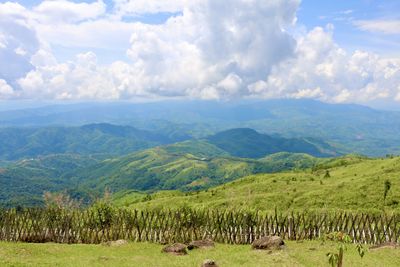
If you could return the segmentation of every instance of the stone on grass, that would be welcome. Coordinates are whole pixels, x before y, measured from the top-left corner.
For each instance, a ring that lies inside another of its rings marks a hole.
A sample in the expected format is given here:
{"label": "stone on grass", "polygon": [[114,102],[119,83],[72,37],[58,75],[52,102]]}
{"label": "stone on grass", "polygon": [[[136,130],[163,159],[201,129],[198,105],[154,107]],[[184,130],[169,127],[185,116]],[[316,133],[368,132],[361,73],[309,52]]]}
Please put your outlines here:
{"label": "stone on grass", "polygon": [[175,243],[175,244],[165,246],[162,250],[162,252],[168,253],[176,255],[186,255],[187,253],[187,249],[186,251],[187,246],[184,244],[179,243]]}
{"label": "stone on grass", "polygon": [[122,246],[128,244],[128,241],[121,239],[119,240],[113,241],[109,241],[102,244],[104,245],[113,247],[117,247]]}
{"label": "stone on grass", "polygon": [[204,239],[206,240],[195,240],[189,243],[188,247],[187,247],[189,250],[201,248],[210,248],[214,247],[214,243],[213,241],[209,239]]}
{"label": "stone on grass", "polygon": [[256,240],[252,243],[252,247],[253,249],[270,250],[278,250],[284,248],[285,243],[284,242],[279,236],[267,236]]}
{"label": "stone on grass", "polygon": [[201,266],[202,267],[218,267],[217,263],[213,260],[209,259],[206,259]]}

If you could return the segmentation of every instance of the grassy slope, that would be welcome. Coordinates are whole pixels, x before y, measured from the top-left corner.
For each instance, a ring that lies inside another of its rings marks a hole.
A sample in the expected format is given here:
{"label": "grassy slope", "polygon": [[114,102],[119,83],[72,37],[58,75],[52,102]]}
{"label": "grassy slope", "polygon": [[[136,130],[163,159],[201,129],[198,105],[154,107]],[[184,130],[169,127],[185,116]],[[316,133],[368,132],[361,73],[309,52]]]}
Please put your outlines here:
{"label": "grassy slope", "polygon": [[[244,266],[248,267],[271,266],[329,266],[327,260],[326,253],[335,251],[337,245],[331,242],[323,244],[319,241],[308,241],[301,243],[288,241],[286,250],[270,253],[263,251],[251,251],[250,246],[230,245],[217,245],[214,249],[190,251],[187,256],[175,256],[161,253],[162,245],[142,243],[133,243],[120,247],[108,247],[100,245],[71,245],[49,244],[5,243],[0,243],[0,266],[7,266],[124,266],[159,267],[198,267],[206,258],[214,259],[221,266]],[[368,251],[363,259],[358,256],[355,247],[350,245],[344,255],[344,266],[384,266],[388,267],[400,265],[400,250],[384,249]]]}
{"label": "grassy slope", "polygon": [[91,188],[95,188],[99,190],[108,186],[112,191],[117,191],[127,189],[150,190],[169,189],[191,189],[207,187],[225,182],[254,173],[257,166],[262,164],[256,161],[221,157],[205,159],[191,154],[177,154],[171,153],[163,148],[157,148],[133,154],[119,159],[105,161],[97,165],[86,170],[82,170],[78,171],[78,179]]}
{"label": "grassy slope", "polygon": [[[74,180],[96,190],[102,191],[106,186],[115,192],[122,190],[173,190],[177,189],[184,190],[197,190],[224,183],[255,173],[267,173],[303,167],[310,167],[321,160],[302,154],[281,154],[264,158],[259,160],[230,157],[226,152],[204,141],[188,141],[180,143],[150,149],[123,157],[103,161],[86,169],[82,169],[73,174]],[[286,158],[281,155],[288,155]]]}
{"label": "grassy slope", "polygon": [[[386,179],[391,181],[392,185],[386,201],[385,209],[392,210],[400,210],[399,202],[400,198],[400,157],[389,159],[365,159],[354,156],[349,156],[341,159],[330,160],[315,171],[306,171],[253,175],[204,191],[189,193],[185,193],[174,191],[167,191],[155,193],[150,201],[145,201],[137,195],[133,198],[129,198],[129,194],[117,197],[117,203],[137,208],[171,208],[182,206],[232,209],[249,208],[268,211],[272,211],[276,208],[281,211],[289,210],[332,209],[341,209],[362,210],[371,209],[380,210],[384,207],[383,200],[383,193],[384,183]],[[325,167],[329,170],[331,177],[325,178]]]}

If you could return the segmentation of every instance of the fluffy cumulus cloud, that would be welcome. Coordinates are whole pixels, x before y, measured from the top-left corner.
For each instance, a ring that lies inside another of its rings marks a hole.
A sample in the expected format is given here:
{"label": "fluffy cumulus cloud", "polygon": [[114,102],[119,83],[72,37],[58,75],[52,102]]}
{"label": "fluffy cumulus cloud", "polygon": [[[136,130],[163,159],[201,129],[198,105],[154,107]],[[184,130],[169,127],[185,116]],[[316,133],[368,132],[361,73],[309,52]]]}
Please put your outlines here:
{"label": "fluffy cumulus cloud", "polygon": [[[85,3],[76,3],[65,0],[44,1],[30,10],[16,3],[0,3],[0,98],[85,99],[119,99],[180,97],[208,99],[222,99],[244,97],[256,97],[273,98],[280,97],[303,98],[314,98],[332,102],[365,102],[376,99],[395,99],[400,101],[400,58],[383,58],[377,55],[361,51],[347,52],[334,42],[332,25],[314,28],[302,36],[294,38],[289,32],[296,27],[296,13],[299,6],[299,0],[233,0],[228,3],[214,0],[195,1],[180,0],[170,1],[114,0],[114,6],[108,9],[102,0]],[[127,57],[106,65],[98,63],[98,56],[90,50],[97,47],[111,49],[115,47],[125,47]],[[58,62],[50,49],[55,45],[84,48],[81,53],[65,62]],[[160,13],[172,13],[165,22],[160,24],[147,24],[134,19],[138,17]]]}
{"label": "fluffy cumulus cloud", "polygon": [[[161,94],[171,95],[216,96],[231,96],[247,94],[246,85],[254,82],[267,76],[272,66],[283,60],[292,54],[295,42],[291,36],[283,29],[294,22],[298,1],[254,1],[234,0],[228,7],[219,1],[204,1],[200,4],[191,7],[184,10],[182,15],[172,18],[162,25],[137,25],[131,39],[132,45],[128,52],[135,68],[141,70],[144,80],[148,83],[150,91],[157,91]],[[212,87],[218,94],[203,94],[202,90],[210,91]]]}
{"label": "fluffy cumulus cloud", "polygon": [[392,59],[382,58],[377,55],[357,50],[353,53],[349,54],[338,46],[333,40],[333,36],[332,28],[328,26],[327,29],[317,27],[311,31],[305,36],[299,39],[296,50],[296,56],[274,67],[274,69],[267,79],[264,92],[268,97],[274,97],[315,98],[333,102],[367,102],[371,100],[388,98],[393,99],[399,94],[400,70],[400,59],[396,58]]}
{"label": "fluffy cumulus cloud", "polygon": [[76,22],[83,21],[89,19],[94,19],[102,15],[106,12],[106,6],[102,0],[97,1],[92,3],[78,3],[70,2],[66,0],[56,0],[54,1],[45,1],[33,8],[34,14],[38,18],[42,21],[46,21],[50,23]]}
{"label": "fluffy cumulus cloud", "polygon": [[13,95],[14,92],[11,86],[7,84],[6,80],[0,79],[0,99],[7,99],[8,97],[9,96]]}
{"label": "fluffy cumulus cloud", "polygon": [[[36,35],[34,28],[31,26],[29,21],[24,14],[26,10],[20,5],[13,3],[6,3],[1,5],[0,6],[0,78],[1,91],[0,97],[4,96],[4,92],[8,93],[5,95],[11,95],[9,91],[9,86],[17,87],[15,80],[21,77],[34,68],[30,61],[31,56],[36,53],[40,46],[40,42]],[[5,82],[9,85],[6,88],[3,82]]]}

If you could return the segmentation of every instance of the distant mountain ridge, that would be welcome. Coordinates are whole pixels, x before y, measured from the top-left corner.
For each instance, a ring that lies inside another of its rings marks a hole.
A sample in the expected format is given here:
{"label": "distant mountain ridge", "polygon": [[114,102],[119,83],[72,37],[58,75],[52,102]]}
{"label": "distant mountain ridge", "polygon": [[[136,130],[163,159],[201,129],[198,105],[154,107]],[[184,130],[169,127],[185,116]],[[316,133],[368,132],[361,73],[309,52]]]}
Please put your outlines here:
{"label": "distant mountain ridge", "polygon": [[89,155],[94,154],[103,154],[107,156],[116,156],[130,153],[159,145],[168,144],[188,139],[191,137],[183,135],[172,137],[144,130],[140,130],[130,126],[120,126],[103,123],[99,124],[91,124],[78,127],[59,127],[53,126],[49,127],[11,128],[0,128],[0,160],[16,160],[24,158],[33,158],[39,156],[68,153],[73,154]]}
{"label": "distant mountain ridge", "polygon": [[356,153],[371,156],[383,156],[387,154],[400,154],[400,136],[396,133],[400,132],[400,112],[376,110],[368,107],[354,104],[331,104],[308,99],[274,99],[276,100],[229,102],[205,101],[172,101],[149,103],[85,103],[65,105],[55,105],[39,108],[0,112],[0,127],[21,126],[79,126],[92,123],[107,123],[121,125],[130,125],[136,128],[146,130],[160,134],[187,135],[198,138],[203,138],[222,131],[234,128],[250,128],[260,132],[272,135],[277,134],[286,138],[297,138],[310,137],[322,140],[341,148],[347,153]]}
{"label": "distant mountain ridge", "polygon": [[250,128],[238,128],[221,132],[207,138],[205,139],[212,144],[227,152],[233,156],[245,158],[260,158],[272,154],[281,152],[304,153],[318,157],[327,157],[338,156],[341,154],[327,143],[313,139],[301,138],[286,138],[262,134]]}

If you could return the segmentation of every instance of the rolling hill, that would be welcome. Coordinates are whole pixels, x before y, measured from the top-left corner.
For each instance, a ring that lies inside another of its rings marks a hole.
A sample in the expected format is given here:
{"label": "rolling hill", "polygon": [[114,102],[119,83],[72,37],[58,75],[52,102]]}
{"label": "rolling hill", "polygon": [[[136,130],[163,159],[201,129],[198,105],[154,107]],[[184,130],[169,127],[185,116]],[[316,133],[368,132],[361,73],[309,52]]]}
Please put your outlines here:
{"label": "rolling hill", "polygon": [[193,140],[157,147],[129,154],[125,156],[105,159],[101,157],[69,154],[50,155],[22,161],[4,166],[0,171],[0,182],[6,186],[0,192],[0,205],[36,205],[42,203],[42,196],[44,191],[58,191],[67,190],[73,197],[82,198],[86,202],[103,193],[106,188],[114,192],[130,190],[137,190],[145,192],[153,192],[159,190],[172,190],[193,191],[206,188],[228,182],[250,174],[259,173],[266,173],[303,168],[310,168],[324,160],[304,154],[281,153],[260,159],[250,159],[234,157],[227,152],[209,143],[205,140]]}
{"label": "rolling hill", "polygon": [[204,141],[188,141],[183,143],[154,148],[122,157],[102,161],[88,168],[77,170],[71,179],[90,188],[100,191],[107,187],[114,192],[132,189],[144,191],[150,191],[172,189],[177,189],[185,191],[191,191],[200,189],[223,183],[254,173],[268,172],[291,168],[283,164],[279,168],[275,168],[266,162],[257,160],[231,157],[224,151]]}
{"label": "rolling hill", "polygon": [[[298,168],[310,168],[323,159],[318,159],[304,153],[328,156],[314,145],[301,139],[288,139],[263,135],[251,129],[233,129],[202,140],[194,140],[158,147],[135,153],[122,157],[102,161],[86,169],[77,170],[72,179],[81,184],[98,191],[108,188],[115,192],[132,189],[144,191],[175,189],[186,191],[192,191],[224,183],[253,173],[267,173]],[[280,151],[280,155],[265,157],[259,160],[249,158],[266,156]],[[300,152],[304,154],[293,154],[284,152]],[[330,153],[336,153],[331,148]]]}
{"label": "rolling hill", "polygon": [[[390,211],[400,211],[400,157],[381,159],[370,159],[358,156],[351,155],[335,159],[328,159],[318,164],[313,170],[251,175],[229,183],[198,192],[161,191],[148,196],[135,192],[121,192],[115,195],[115,203],[132,208],[174,208],[181,207],[235,209],[251,209],[265,211],[274,211],[274,209],[289,211],[303,210],[333,210],[342,209],[379,211],[383,209]],[[387,179],[392,184],[385,202],[383,198],[384,183]],[[325,174],[329,171],[329,177]]]}
{"label": "rolling hill", "polygon": [[139,130],[133,127],[127,126],[120,126],[102,123],[103,124],[93,124],[76,127],[50,127],[8,128],[0,128],[0,160],[16,160],[24,158],[32,158],[45,155],[66,153],[70,154],[91,155],[96,154],[106,156],[114,156],[126,154],[163,144],[167,144],[189,139],[191,136],[181,135],[175,135],[171,137],[144,130]]}
{"label": "rolling hill", "polygon": [[64,155],[50,155],[28,160],[22,160],[16,163],[7,165],[6,167],[0,169],[0,206],[12,207],[15,206],[33,206],[43,204],[43,193],[46,191],[59,191],[68,190],[72,196],[86,198],[87,196],[85,192],[72,184],[69,180],[64,178],[65,173],[81,168],[85,166],[89,166],[97,162],[97,159],[90,157],[75,155]]}
{"label": "rolling hill", "polygon": [[236,129],[232,129],[218,133],[212,136],[207,137],[206,140],[212,144],[227,152],[233,156],[247,158],[260,158],[272,154],[281,152],[304,153],[318,157],[329,157],[341,155],[334,148],[324,142],[309,138],[285,138],[258,133],[257,131],[247,128],[240,128]]}
{"label": "rolling hill", "polygon": [[[171,142],[171,139],[127,126],[118,126],[107,124],[92,124],[79,127],[51,127],[41,128],[1,129],[0,134],[5,137],[0,143],[4,149],[2,156],[7,159],[15,159],[21,157],[33,157],[12,163],[3,163],[0,175],[0,179],[9,189],[0,192],[0,205],[23,204],[40,204],[43,192],[66,190],[74,197],[84,198],[86,202],[108,189],[114,192],[129,190],[152,192],[159,190],[173,190],[192,191],[207,188],[228,182],[250,174],[275,172],[303,168],[310,168],[322,160],[303,153],[308,153],[318,156],[335,155],[334,149],[327,144],[320,142],[318,147],[305,139],[292,139],[268,136],[249,129],[232,129],[203,139],[180,142],[173,144],[160,146],[131,153],[127,152],[155,145],[159,142]],[[109,156],[113,154],[129,153],[124,156]],[[300,152],[304,154],[293,154],[287,152]],[[270,154],[280,152],[274,156]]]}
{"label": "rolling hill", "polygon": [[346,153],[356,153],[371,156],[384,156],[388,154],[400,154],[400,139],[397,133],[400,131],[400,112],[377,110],[365,106],[350,104],[332,104],[306,99],[281,99],[277,100],[229,102],[199,101],[170,101],[151,103],[83,103],[67,105],[58,105],[0,112],[0,127],[13,126],[38,126],[43,127],[59,125],[70,126],[78,126],[90,123],[105,123],[129,125],[163,135],[167,134],[188,135],[198,138],[203,138],[221,131],[234,128],[251,128],[261,133],[277,134],[287,138],[294,138],[313,137],[338,146]]}

